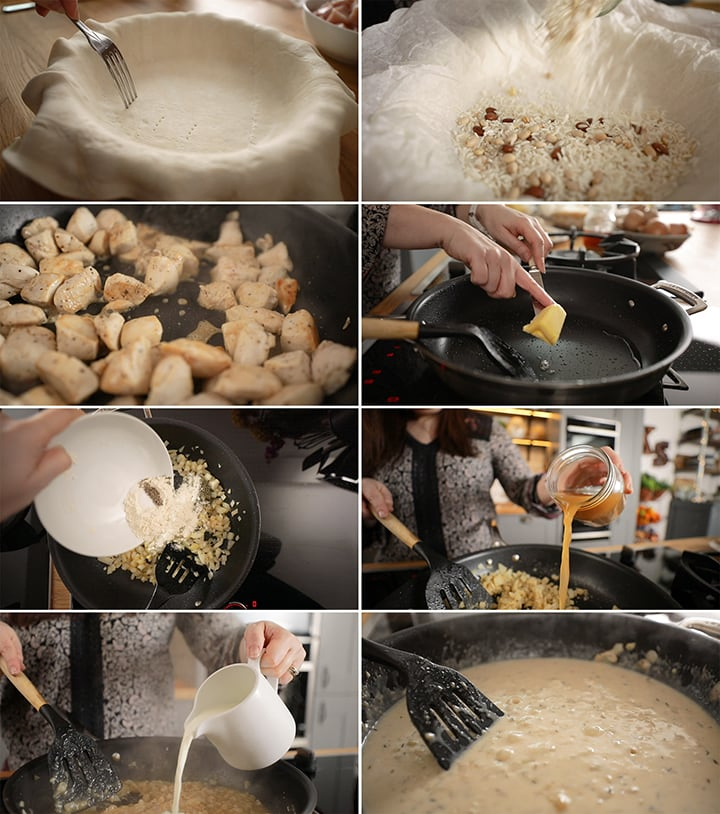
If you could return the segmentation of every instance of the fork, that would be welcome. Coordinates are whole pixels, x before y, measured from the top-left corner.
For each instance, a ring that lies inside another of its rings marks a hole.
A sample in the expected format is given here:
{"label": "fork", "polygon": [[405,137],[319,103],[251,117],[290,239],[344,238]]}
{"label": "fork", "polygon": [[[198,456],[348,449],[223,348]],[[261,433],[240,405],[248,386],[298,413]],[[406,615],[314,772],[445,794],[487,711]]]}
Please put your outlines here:
{"label": "fork", "polygon": [[118,88],[126,110],[137,97],[136,89],[130,72],[124,58],[115,43],[108,37],[90,28],[82,20],[75,19],[71,20],[85,36],[93,50],[101,56]]}

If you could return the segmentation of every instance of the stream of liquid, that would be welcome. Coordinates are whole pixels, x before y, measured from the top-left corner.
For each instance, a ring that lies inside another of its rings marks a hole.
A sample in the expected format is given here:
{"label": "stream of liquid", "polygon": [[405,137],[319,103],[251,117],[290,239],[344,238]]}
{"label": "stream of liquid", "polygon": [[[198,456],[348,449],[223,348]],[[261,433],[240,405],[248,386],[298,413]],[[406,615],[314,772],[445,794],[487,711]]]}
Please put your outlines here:
{"label": "stream of liquid", "polygon": [[588,499],[588,495],[576,492],[561,492],[556,497],[556,501],[563,511],[563,533],[560,574],[559,579],[559,609],[566,610],[569,583],[570,567],[570,546],[572,534],[572,523],[581,505]]}
{"label": "stream of liquid", "polygon": [[572,524],[575,519],[590,521],[602,525],[608,522],[617,515],[620,503],[624,500],[624,495],[620,484],[617,489],[593,507],[582,507],[597,491],[596,487],[584,490],[558,492],[555,498],[563,513],[563,534],[559,588],[559,609],[566,609],[570,571],[570,547],[572,535]]}
{"label": "stream of liquid", "polygon": [[196,736],[199,728],[205,721],[222,713],[228,710],[224,707],[219,708],[213,708],[204,710],[197,715],[187,721],[185,725],[177,762],[174,783],[173,803],[170,814],[181,814],[180,805],[182,786],[182,778],[190,747],[193,740]]}

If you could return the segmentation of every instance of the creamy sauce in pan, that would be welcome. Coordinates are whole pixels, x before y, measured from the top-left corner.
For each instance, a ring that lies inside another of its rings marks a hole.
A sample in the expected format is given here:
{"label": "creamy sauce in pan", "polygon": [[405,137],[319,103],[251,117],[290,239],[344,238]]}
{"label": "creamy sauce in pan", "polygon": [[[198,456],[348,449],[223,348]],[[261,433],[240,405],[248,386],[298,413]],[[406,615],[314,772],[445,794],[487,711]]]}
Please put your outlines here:
{"label": "creamy sauce in pan", "polygon": [[404,698],[386,713],[363,747],[363,814],[414,814],[511,812],[515,814],[589,814],[715,814],[720,796],[720,726],[694,702],[662,683],[634,671],[596,662],[557,658],[515,660],[482,665],[464,671],[506,714],[457,759],[449,771],[441,770],[408,719]]}

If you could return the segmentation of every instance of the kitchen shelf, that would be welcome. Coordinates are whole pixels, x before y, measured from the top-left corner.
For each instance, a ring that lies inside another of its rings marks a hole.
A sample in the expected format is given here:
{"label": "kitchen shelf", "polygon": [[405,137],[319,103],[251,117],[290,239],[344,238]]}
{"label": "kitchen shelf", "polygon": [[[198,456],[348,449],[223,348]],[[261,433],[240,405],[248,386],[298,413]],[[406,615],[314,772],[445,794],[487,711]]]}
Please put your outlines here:
{"label": "kitchen shelf", "polygon": [[691,416],[700,419],[700,426],[691,426],[683,431],[678,440],[678,447],[683,449],[674,458],[676,486],[681,479],[684,472],[687,479],[695,482],[687,497],[694,501],[712,500],[712,494],[715,490],[715,483],[705,479],[720,476],[720,461],[716,450],[720,447],[720,410],[713,408],[696,408],[683,411],[682,415],[685,420]]}
{"label": "kitchen shelf", "polygon": [[559,412],[543,410],[516,408],[489,408],[476,411],[490,415],[503,425],[516,446],[520,447],[523,456],[534,474],[544,472],[560,446],[560,437],[563,418]]}

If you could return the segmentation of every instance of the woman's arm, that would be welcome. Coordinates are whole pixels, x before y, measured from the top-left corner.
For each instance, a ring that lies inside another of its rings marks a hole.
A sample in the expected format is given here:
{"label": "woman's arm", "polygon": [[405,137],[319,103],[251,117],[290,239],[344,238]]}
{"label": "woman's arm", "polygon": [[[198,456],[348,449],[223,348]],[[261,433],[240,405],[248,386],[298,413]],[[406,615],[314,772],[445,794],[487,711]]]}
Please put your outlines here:
{"label": "woman's arm", "polygon": [[551,518],[559,515],[559,508],[553,502],[545,485],[544,475],[538,476],[533,474],[517,447],[507,433],[497,422],[493,421],[490,442],[494,473],[511,501],[525,509],[530,514]]}
{"label": "woman's arm", "polygon": [[382,244],[387,248],[406,249],[441,248],[450,256],[468,266],[472,282],[482,288],[492,297],[509,298],[515,296],[516,286],[523,288],[543,307],[552,304],[553,300],[542,287],[538,285],[506,249],[459,218],[426,207],[415,205],[392,205],[389,210]]}

